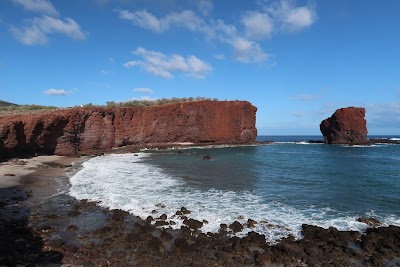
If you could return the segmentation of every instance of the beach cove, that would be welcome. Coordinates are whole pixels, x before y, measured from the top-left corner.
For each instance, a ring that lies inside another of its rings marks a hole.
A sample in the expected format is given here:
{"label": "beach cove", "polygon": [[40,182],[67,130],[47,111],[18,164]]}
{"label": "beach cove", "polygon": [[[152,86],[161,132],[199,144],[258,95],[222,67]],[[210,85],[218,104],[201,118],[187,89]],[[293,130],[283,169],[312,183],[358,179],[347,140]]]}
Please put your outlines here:
{"label": "beach cove", "polygon": [[[141,265],[180,266],[189,265],[206,266],[299,266],[320,266],[327,262],[341,266],[394,266],[398,263],[398,243],[399,227],[388,224],[397,220],[385,221],[384,217],[380,218],[384,225],[378,229],[356,221],[357,217],[351,219],[360,229],[344,229],[340,231],[328,225],[310,226],[308,221],[297,221],[298,227],[285,223],[307,218],[307,214],[301,217],[286,209],[288,216],[280,219],[283,224],[276,221],[277,217],[263,215],[263,220],[251,213],[245,213],[248,209],[244,195],[235,196],[243,200],[243,210],[234,212],[231,218],[225,216],[218,222],[220,230],[211,229],[215,218],[200,215],[192,203],[202,198],[210,197],[208,189],[198,196],[189,191],[190,197],[174,206],[171,201],[161,195],[149,205],[149,199],[156,192],[143,192],[143,205],[148,206],[148,211],[140,213],[140,202],[135,211],[129,210],[129,205],[111,206],[108,199],[100,194],[98,199],[91,199],[87,196],[79,195],[74,186],[74,179],[84,182],[84,171],[88,170],[98,185],[107,185],[96,176],[107,172],[90,170],[90,162],[105,160],[106,164],[99,164],[109,170],[125,173],[110,161],[110,157],[124,165],[122,158],[130,158],[132,172],[152,180],[155,173],[165,186],[171,178],[171,173],[177,173],[177,178],[193,187],[210,187],[218,192],[218,184],[204,185],[195,177],[188,177],[184,170],[174,170],[173,163],[176,157],[182,165],[185,160],[194,168],[193,161],[200,166],[204,164],[224,164],[227,154],[239,156],[254,149],[274,149],[273,155],[279,159],[279,151],[290,155],[299,147],[304,158],[308,156],[304,149],[320,149],[328,145],[307,143],[307,139],[291,138],[284,137],[271,144],[258,147],[228,147],[193,149],[178,149],[131,154],[112,154],[93,158],[77,159],[58,157],[29,158],[23,166],[33,172],[21,177],[19,185],[7,190],[9,203],[3,201],[2,210],[14,215],[6,219],[22,221],[23,217],[29,218],[29,224],[20,225],[39,240],[41,254],[28,254],[29,250],[13,249],[14,253],[20,253],[19,257],[14,257],[22,262],[53,263],[68,265],[91,264],[95,266],[130,266]],[[229,189],[215,193],[225,198],[231,204],[220,208],[235,207],[234,194],[243,191],[234,188],[242,185],[237,181],[223,186]],[[337,149],[354,156],[369,154],[374,147],[343,147]],[[3,163],[0,170],[11,175],[9,168],[15,161]],[[149,172],[143,165],[164,169],[165,173]],[[20,246],[29,244],[29,238],[22,236]],[[272,240],[267,231],[271,233],[285,233]],[[262,206],[250,199],[255,208],[262,212]],[[211,161],[202,161],[204,154],[211,155]],[[258,195],[250,190],[245,190],[250,198]],[[118,204],[116,192],[107,191],[115,197],[114,204]],[[112,182],[108,187],[118,189]],[[285,168],[290,169],[292,165],[286,163]],[[113,182],[122,178],[114,176]],[[399,146],[385,145],[392,149]],[[167,179],[160,175],[168,173]],[[357,215],[371,215],[361,212]],[[91,186],[84,185],[89,191]],[[238,163],[238,169],[244,167]],[[206,179],[203,183],[212,182]],[[6,176],[9,180],[14,176]],[[143,184],[146,180],[138,180]],[[180,187],[172,183],[172,187]],[[124,197],[132,198],[123,193]],[[139,196],[138,191],[132,191]]]}

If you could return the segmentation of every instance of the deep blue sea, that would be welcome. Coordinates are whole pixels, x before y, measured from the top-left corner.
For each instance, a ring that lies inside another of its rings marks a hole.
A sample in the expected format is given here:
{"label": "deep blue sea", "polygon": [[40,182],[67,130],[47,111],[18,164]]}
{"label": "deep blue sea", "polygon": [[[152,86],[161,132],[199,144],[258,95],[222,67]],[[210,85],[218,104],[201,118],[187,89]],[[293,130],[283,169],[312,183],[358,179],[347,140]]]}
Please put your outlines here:
{"label": "deep blue sea", "polygon": [[[202,228],[204,232],[217,231],[221,223],[231,223],[236,220],[245,223],[249,218],[258,221],[255,230],[266,235],[267,240],[272,242],[291,233],[297,238],[301,237],[301,225],[305,223],[328,227],[332,226],[342,230],[355,230],[364,231],[367,226],[356,221],[360,217],[375,217],[387,225],[392,224],[400,226],[400,145],[379,144],[370,146],[350,146],[315,144],[306,143],[310,140],[322,140],[321,136],[259,136],[260,141],[273,141],[273,143],[259,146],[177,149],[165,151],[147,151],[137,154],[110,155],[94,158],[84,163],[82,169],[71,178],[70,194],[79,199],[84,198],[101,202],[106,207],[124,209],[144,218],[150,215],[156,217],[164,213],[168,215],[168,220],[176,222],[173,227],[179,228],[183,222],[174,213],[183,206],[192,211],[189,217],[207,221]],[[400,136],[370,136],[370,138],[400,138]],[[212,156],[210,161],[201,159],[206,155]],[[251,230],[247,229],[238,235],[243,235]]]}

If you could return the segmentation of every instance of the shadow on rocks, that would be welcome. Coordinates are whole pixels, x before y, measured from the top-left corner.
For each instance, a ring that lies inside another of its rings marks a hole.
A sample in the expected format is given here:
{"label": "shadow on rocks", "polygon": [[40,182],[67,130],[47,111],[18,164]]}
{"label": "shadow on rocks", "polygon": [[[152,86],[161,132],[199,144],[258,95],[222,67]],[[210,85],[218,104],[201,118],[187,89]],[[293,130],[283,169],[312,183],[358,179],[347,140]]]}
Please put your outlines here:
{"label": "shadow on rocks", "polygon": [[9,189],[0,189],[0,266],[16,266],[20,265],[29,266],[33,266],[51,264],[60,264],[63,257],[61,253],[53,251],[44,251],[44,240],[37,234],[33,230],[29,225],[28,218],[30,212],[29,208],[25,207],[22,201],[26,200],[28,196],[27,192],[23,190],[13,189]]}

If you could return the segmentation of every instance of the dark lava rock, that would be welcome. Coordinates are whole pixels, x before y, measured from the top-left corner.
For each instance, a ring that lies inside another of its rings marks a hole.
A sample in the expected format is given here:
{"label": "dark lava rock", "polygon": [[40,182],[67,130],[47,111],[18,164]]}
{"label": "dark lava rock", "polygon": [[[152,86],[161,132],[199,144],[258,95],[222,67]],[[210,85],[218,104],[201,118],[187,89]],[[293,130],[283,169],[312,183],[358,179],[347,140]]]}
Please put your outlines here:
{"label": "dark lava rock", "polygon": [[74,225],[69,225],[66,230],[70,231],[74,231],[78,229],[78,227]]}
{"label": "dark lava rock", "polygon": [[182,222],[190,228],[190,229],[194,229],[195,230],[202,227],[203,226],[203,222],[193,219],[187,219]]}
{"label": "dark lava rock", "polygon": [[378,220],[374,218],[367,218],[361,217],[356,220],[359,222],[364,223],[372,227],[377,227],[382,225],[382,223]]}
{"label": "dark lava rock", "polygon": [[161,234],[160,237],[161,240],[164,240],[169,241],[173,239],[173,236],[171,234],[164,230]]}
{"label": "dark lava rock", "polygon": [[247,223],[247,227],[250,228],[256,227],[255,226],[257,223],[257,221],[250,219],[248,219]]}
{"label": "dark lava rock", "polygon": [[69,211],[68,214],[69,217],[75,217],[81,214],[82,213],[76,210],[71,210],[73,211]]}
{"label": "dark lava rock", "polygon": [[220,223],[220,227],[222,230],[226,230],[228,228],[227,224],[223,224],[225,223],[221,224]]}
{"label": "dark lava rock", "polygon": [[234,233],[242,231],[244,227],[243,226],[242,224],[237,221],[234,221],[233,223],[229,225],[229,227]]}
{"label": "dark lava rock", "polygon": [[124,221],[125,218],[129,213],[125,211],[118,209],[114,210],[113,209],[113,214],[111,218],[112,220],[117,221]]}
{"label": "dark lava rock", "polygon": [[151,223],[154,219],[152,216],[148,216],[146,219],[147,224],[148,223]]}
{"label": "dark lava rock", "polygon": [[157,227],[159,227],[169,225],[169,223],[162,220],[157,220],[159,221],[156,221],[154,225]]}
{"label": "dark lava rock", "polygon": [[211,156],[207,155],[203,157],[203,160],[211,160]]}
{"label": "dark lava rock", "polygon": [[189,214],[192,212],[188,210],[184,207],[180,207],[182,208],[175,213],[177,215],[182,215]]}
{"label": "dark lava rock", "polygon": [[163,214],[157,219],[162,220],[166,220],[167,219],[167,215],[165,214]]}

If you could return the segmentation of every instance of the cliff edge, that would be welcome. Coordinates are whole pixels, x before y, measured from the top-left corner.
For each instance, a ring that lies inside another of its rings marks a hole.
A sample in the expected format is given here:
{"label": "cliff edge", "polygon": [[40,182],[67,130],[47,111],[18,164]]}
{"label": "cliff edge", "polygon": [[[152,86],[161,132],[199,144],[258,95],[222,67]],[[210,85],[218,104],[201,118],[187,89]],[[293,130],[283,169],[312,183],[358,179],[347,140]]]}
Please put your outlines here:
{"label": "cliff edge", "polygon": [[367,135],[368,133],[366,125],[365,114],[365,108],[357,107],[348,107],[339,109],[330,117],[322,121],[320,125],[320,129],[322,134],[324,138],[324,142],[328,144],[348,144],[352,145],[361,144],[363,145],[368,143]]}
{"label": "cliff edge", "polygon": [[172,145],[180,143],[205,144],[237,144],[253,142],[258,134],[255,125],[257,108],[245,101],[194,101],[147,107],[117,108],[78,108],[59,110],[43,113],[6,116],[0,117],[0,159],[38,154],[52,154],[68,156],[74,156],[85,153],[91,153],[129,145],[143,146]]}

